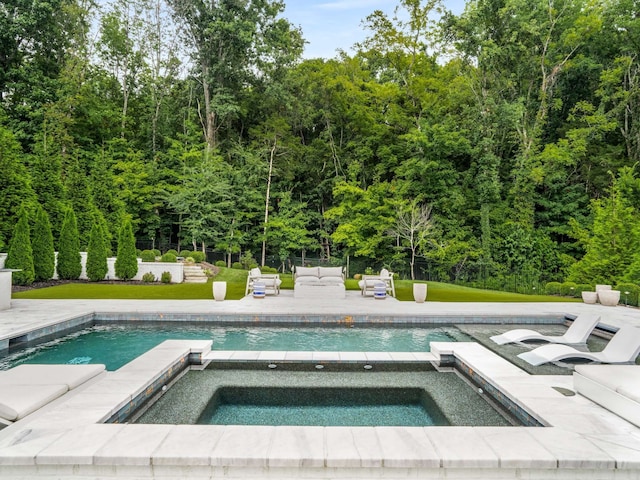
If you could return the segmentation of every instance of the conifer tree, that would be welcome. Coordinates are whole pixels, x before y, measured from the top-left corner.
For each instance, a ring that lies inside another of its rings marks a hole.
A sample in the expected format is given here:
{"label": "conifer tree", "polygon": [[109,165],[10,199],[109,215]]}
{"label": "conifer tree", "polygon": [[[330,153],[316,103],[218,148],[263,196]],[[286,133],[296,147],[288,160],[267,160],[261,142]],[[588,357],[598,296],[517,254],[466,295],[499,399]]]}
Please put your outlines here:
{"label": "conifer tree", "polygon": [[108,272],[107,256],[107,252],[103,230],[100,221],[96,220],[91,229],[87,256],[86,271],[87,277],[92,281],[98,281],[103,280]]}
{"label": "conifer tree", "polygon": [[55,254],[52,230],[48,214],[41,205],[38,204],[32,238],[32,243],[35,279],[37,281],[46,281],[53,277],[55,270]]}
{"label": "conifer tree", "polygon": [[125,218],[119,233],[118,241],[117,256],[115,263],[115,273],[118,278],[122,280],[128,280],[132,278],[137,274],[138,266],[135,244],[135,240],[132,229],[131,221],[129,218]]}
{"label": "conifer tree", "polygon": [[72,280],[80,277],[82,269],[79,238],[76,219],[73,209],[69,208],[66,212],[61,229],[58,249],[57,268],[58,278]]}
{"label": "conifer tree", "polygon": [[7,258],[5,264],[5,268],[15,269],[19,269],[20,271],[13,272],[12,279],[13,284],[18,285],[30,285],[35,279],[32,247],[30,237],[30,230],[27,212],[23,205],[18,212],[18,218],[10,244]]}

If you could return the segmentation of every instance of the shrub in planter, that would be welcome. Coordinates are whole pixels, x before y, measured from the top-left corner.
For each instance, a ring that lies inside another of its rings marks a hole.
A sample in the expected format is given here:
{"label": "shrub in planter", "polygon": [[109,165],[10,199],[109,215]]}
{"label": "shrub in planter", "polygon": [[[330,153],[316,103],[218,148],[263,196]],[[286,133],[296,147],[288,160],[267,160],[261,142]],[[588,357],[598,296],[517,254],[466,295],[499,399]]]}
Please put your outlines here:
{"label": "shrub in planter", "polygon": [[176,256],[176,257],[178,256],[178,252],[174,249],[171,249],[164,253],[167,254],[165,253],[170,253]]}
{"label": "shrub in planter", "polygon": [[162,254],[161,261],[163,262],[172,263],[176,263],[177,261],[177,257],[174,253],[170,252],[168,252],[163,255]]}
{"label": "shrub in planter", "polygon": [[154,274],[150,272],[146,272],[148,273],[143,274],[142,278],[142,282],[147,283],[152,283],[156,281],[156,278]]}
{"label": "shrub in planter", "polygon": [[353,277],[356,280],[360,280],[362,278],[362,274],[354,274]]}
{"label": "shrub in planter", "polygon": [[192,264],[196,263],[195,262],[194,258],[190,256],[184,259],[185,263]]}
{"label": "shrub in planter", "polygon": [[155,262],[156,255],[155,254],[152,250],[143,250],[140,255],[142,262]]}
{"label": "shrub in planter", "polygon": [[560,295],[561,293],[561,284],[558,282],[548,282],[545,287],[545,293],[549,295]]}
{"label": "shrub in planter", "polygon": [[152,250],[154,254],[156,257],[160,257],[161,255],[161,251],[158,249],[154,249]]}
{"label": "shrub in planter", "polygon": [[171,282],[172,278],[172,276],[170,272],[166,271],[161,274],[161,278],[160,281],[165,284],[167,284]]}
{"label": "shrub in planter", "polygon": [[206,260],[206,255],[201,251],[193,251],[190,256],[193,258],[196,263],[200,263]]}
{"label": "shrub in planter", "polygon": [[181,250],[178,256],[185,258],[190,257],[192,252],[189,250]]}

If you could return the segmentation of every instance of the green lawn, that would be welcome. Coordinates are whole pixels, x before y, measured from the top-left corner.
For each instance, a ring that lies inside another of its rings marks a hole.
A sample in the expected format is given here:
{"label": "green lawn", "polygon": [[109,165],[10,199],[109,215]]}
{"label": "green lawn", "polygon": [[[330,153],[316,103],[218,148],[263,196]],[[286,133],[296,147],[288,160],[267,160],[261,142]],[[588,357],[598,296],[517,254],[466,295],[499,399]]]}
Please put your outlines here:
{"label": "green lawn", "polygon": [[[13,298],[20,299],[112,299],[175,300],[212,299],[211,279],[205,284],[153,284],[127,285],[92,283],[69,283],[56,286],[13,293]],[[552,302],[581,301],[574,298],[539,295],[527,295],[471,288],[435,282],[428,282],[428,301],[455,302]],[[222,268],[214,280],[227,282],[227,299],[239,299],[244,296],[247,271]],[[412,282],[408,280],[399,280],[395,282],[397,298],[403,301],[413,301]],[[293,289],[293,283],[291,275],[282,275],[282,289]],[[357,280],[347,279],[346,286],[348,290],[359,290]]]}

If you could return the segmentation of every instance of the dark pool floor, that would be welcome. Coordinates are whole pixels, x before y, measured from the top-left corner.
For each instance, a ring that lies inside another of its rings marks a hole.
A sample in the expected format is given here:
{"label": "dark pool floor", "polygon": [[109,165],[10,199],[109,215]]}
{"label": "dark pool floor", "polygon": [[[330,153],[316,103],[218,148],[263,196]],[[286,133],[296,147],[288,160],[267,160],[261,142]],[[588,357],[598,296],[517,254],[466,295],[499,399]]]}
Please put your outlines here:
{"label": "dark pool floor", "polygon": [[333,388],[346,386],[364,388],[391,388],[396,387],[425,389],[451,425],[468,426],[504,426],[512,424],[493,408],[476,389],[470,386],[454,372],[421,371],[367,372],[294,371],[262,370],[218,370],[210,368],[202,371],[189,371],[175,384],[164,393],[162,397],[139,418],[135,423],[160,424],[195,424],[218,388],[239,386],[246,387],[284,387],[288,388],[317,387]]}

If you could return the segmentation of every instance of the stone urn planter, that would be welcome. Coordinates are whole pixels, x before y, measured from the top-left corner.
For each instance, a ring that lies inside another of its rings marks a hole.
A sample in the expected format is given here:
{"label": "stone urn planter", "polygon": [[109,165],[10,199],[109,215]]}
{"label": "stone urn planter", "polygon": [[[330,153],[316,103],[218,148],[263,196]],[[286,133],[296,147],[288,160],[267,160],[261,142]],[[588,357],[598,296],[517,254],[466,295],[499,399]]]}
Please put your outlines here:
{"label": "stone urn planter", "polygon": [[598,298],[601,304],[607,306],[615,306],[619,303],[620,297],[620,291],[616,290],[600,290],[598,293]]}
{"label": "stone urn planter", "polygon": [[212,285],[213,295],[214,300],[218,301],[222,301],[225,299],[227,287],[227,281],[214,281]]}
{"label": "stone urn planter", "polygon": [[413,286],[413,293],[414,299],[416,303],[424,303],[426,299],[427,293],[427,284],[425,283],[414,283]]}
{"label": "stone urn planter", "polygon": [[581,291],[583,302],[587,304],[593,304],[597,303],[598,299],[598,294],[597,292],[587,291]]}

